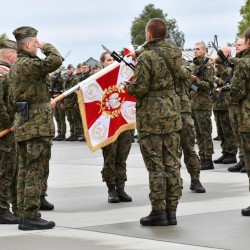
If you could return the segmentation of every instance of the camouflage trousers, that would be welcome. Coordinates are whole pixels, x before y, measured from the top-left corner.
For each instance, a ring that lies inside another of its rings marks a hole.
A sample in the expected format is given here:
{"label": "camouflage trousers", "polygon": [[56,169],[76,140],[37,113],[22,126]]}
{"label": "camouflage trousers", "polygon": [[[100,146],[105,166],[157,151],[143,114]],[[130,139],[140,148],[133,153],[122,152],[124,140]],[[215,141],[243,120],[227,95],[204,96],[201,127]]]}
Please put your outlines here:
{"label": "camouflage trousers", "polygon": [[212,114],[211,110],[192,110],[192,115],[194,122],[195,131],[196,135],[196,138],[199,150],[199,156],[201,160],[208,159],[212,160],[212,154],[214,153],[213,149],[212,132],[212,127],[211,114]]}
{"label": "camouflage trousers", "polygon": [[38,137],[30,140],[18,142],[19,166],[17,188],[17,200],[18,212],[21,217],[36,218],[40,205],[40,196],[41,196],[44,183],[45,169],[47,169],[48,164],[51,154],[51,137]]}
{"label": "camouflage trousers", "polygon": [[222,154],[226,153],[235,154],[236,156],[237,152],[237,147],[234,134],[233,131],[230,121],[229,115],[229,111],[227,110],[214,110],[214,114],[217,128],[218,135],[219,135],[221,139],[221,143],[220,145],[222,149]]}
{"label": "camouflage trousers", "polygon": [[17,211],[17,157],[16,146],[14,142],[9,152],[0,150],[0,212],[4,212],[9,211],[10,207],[10,202],[12,205],[12,211],[16,213]]}
{"label": "camouflage trousers", "polygon": [[238,105],[230,105],[229,108],[229,117],[231,125],[234,135],[236,142],[236,146],[238,147],[239,153],[239,159],[244,162],[243,150],[242,148],[240,136],[239,129],[239,123],[240,115],[239,117],[240,111],[240,109]]}
{"label": "camouflage trousers", "polygon": [[65,107],[65,113],[67,117],[67,119],[69,123],[70,129],[70,134],[73,135],[78,135],[79,131],[79,121],[77,119],[77,112],[74,107]]}
{"label": "camouflage trousers", "polygon": [[182,149],[184,157],[184,162],[190,175],[192,181],[199,180],[200,176],[200,163],[199,158],[194,148],[195,142],[194,122],[191,116],[191,113],[181,113],[182,121],[182,130],[180,136],[181,149]]}
{"label": "camouflage trousers", "polygon": [[63,109],[61,109],[61,102],[58,102],[53,110],[53,112],[57,125],[57,131],[58,135],[64,135],[65,137],[66,131],[66,123],[65,110]]}
{"label": "camouflage trousers", "polygon": [[127,179],[126,170],[126,161],[131,148],[132,142],[132,135],[131,130],[127,130],[127,131],[122,132],[118,137],[116,141],[102,148],[102,151],[104,159],[104,166],[101,173],[102,173],[102,177],[103,181],[107,183],[108,185],[113,184],[114,184],[118,187],[124,187],[125,183]]}
{"label": "camouflage trousers", "polygon": [[240,136],[241,142],[245,164],[249,180],[249,192],[250,190],[250,133],[241,133]]}
{"label": "camouflage trousers", "polygon": [[152,210],[157,210],[176,209],[180,198],[182,194],[182,181],[180,173],[180,138],[179,133],[175,132],[167,134],[148,134],[144,136],[140,137],[139,143],[144,162],[149,174],[149,183],[150,191],[149,198],[151,202]]}

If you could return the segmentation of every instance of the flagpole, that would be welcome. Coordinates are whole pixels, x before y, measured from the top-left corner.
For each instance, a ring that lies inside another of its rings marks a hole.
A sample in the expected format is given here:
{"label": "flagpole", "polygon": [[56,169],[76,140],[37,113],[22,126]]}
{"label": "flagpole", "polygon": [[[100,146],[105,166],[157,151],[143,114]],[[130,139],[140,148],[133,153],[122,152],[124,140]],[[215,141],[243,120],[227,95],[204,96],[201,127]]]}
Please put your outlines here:
{"label": "flagpole", "polygon": [[[80,89],[81,86],[89,83],[94,81],[95,79],[104,75],[111,70],[117,67],[117,66],[121,64],[115,61],[110,65],[104,68],[98,72],[84,80],[80,82],[76,85],[64,92],[60,95],[53,99],[53,101],[57,103],[58,102],[67,96],[76,91]],[[10,130],[8,129],[6,129],[0,132],[0,138],[4,136],[10,132]]]}

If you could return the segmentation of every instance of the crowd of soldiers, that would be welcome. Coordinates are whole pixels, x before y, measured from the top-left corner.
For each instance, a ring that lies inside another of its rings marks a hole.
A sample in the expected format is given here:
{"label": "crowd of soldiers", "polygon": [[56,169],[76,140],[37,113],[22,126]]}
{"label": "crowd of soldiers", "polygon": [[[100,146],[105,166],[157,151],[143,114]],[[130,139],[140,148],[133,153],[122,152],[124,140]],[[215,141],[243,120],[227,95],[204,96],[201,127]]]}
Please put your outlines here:
{"label": "crowd of soldiers", "polygon": [[[177,225],[176,212],[178,203],[182,193],[182,180],[180,172],[182,154],[191,179],[190,188],[195,193],[203,193],[207,192],[200,182],[200,171],[214,169],[214,164],[236,164],[227,169],[232,172],[240,171],[250,173],[249,98],[250,94],[249,81],[249,65],[250,29],[246,30],[244,39],[239,39],[236,44],[236,58],[231,57],[231,51],[227,46],[220,49],[226,60],[220,57],[214,58],[208,57],[205,44],[201,41],[195,44],[193,62],[183,60],[181,51],[172,40],[166,39],[167,27],[164,21],[155,17],[146,24],[146,44],[128,55],[138,59],[133,81],[122,83],[129,93],[137,98],[136,109],[137,136],[144,161],[149,174],[150,199],[152,210],[148,216],[141,218],[140,223],[145,226]],[[57,103],[52,99],[68,90],[98,71],[102,68],[97,66],[92,69],[85,63],[79,63],[75,70],[72,64],[67,65],[67,73],[62,73],[60,69],[63,59],[54,46],[36,39],[37,32],[34,28],[24,26],[13,31],[17,43],[10,40],[0,41],[0,68],[1,72],[0,97],[0,130],[9,129],[10,133],[0,140],[0,223],[17,224],[20,230],[48,229],[55,227],[55,222],[41,219],[40,209],[52,210],[54,206],[45,199],[46,194],[52,141],[85,141],[83,127],[76,93],[72,93]],[[104,163],[102,177],[108,188],[108,203],[131,202],[132,198],[124,191],[126,179],[126,161],[132,144],[133,130],[122,132],[114,143],[102,148]],[[222,156],[213,161],[212,112],[213,110],[218,134],[221,141]],[[100,58],[103,68],[113,62],[111,55],[106,52]],[[38,48],[47,56],[44,60],[36,56]],[[242,209],[242,215],[250,216],[250,207]],[[66,138],[66,117],[69,124],[70,136]],[[55,136],[52,113],[56,121],[57,136]],[[195,138],[198,146],[198,155],[195,149]],[[238,151],[240,161],[237,163],[236,156]]]}

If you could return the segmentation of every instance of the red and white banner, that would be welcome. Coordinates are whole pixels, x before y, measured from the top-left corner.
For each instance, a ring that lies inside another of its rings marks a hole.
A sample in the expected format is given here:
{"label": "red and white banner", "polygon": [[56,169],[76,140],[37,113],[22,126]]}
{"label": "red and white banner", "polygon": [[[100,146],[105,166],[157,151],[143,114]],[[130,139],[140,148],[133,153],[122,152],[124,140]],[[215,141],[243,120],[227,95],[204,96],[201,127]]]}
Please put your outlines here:
{"label": "red and white banner", "polygon": [[121,132],[126,130],[135,128],[135,97],[130,96],[124,88],[121,88],[120,82],[131,80],[133,75],[133,70],[128,67],[123,63],[114,62],[114,63],[103,69],[79,84],[80,88],[78,92],[78,101],[81,113],[85,137],[91,151],[93,152],[115,141]]}

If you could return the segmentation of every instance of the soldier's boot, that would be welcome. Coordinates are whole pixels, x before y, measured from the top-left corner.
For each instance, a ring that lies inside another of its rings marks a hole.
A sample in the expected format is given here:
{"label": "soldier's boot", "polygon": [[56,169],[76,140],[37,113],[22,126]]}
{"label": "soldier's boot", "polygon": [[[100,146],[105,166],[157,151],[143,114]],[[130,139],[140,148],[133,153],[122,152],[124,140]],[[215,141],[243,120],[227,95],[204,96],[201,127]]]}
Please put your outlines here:
{"label": "soldier's boot", "polygon": [[199,180],[193,180],[195,181],[191,181],[190,190],[194,191],[196,193],[204,193],[206,192],[205,188],[204,188]]}
{"label": "soldier's boot", "polygon": [[20,230],[38,230],[53,229],[51,228],[55,227],[55,222],[51,221],[43,220],[45,219],[40,218],[36,217],[38,218],[20,218],[18,228]]}
{"label": "soldier's boot", "polygon": [[144,226],[166,226],[170,223],[168,223],[167,215],[166,211],[162,210],[157,210],[159,211],[153,210],[152,210],[149,215],[140,219],[140,224]]}
{"label": "soldier's boot", "polygon": [[125,202],[132,202],[132,197],[127,194],[124,190],[124,188],[120,189],[122,188],[118,188],[117,190],[117,194],[119,198],[120,201]]}
{"label": "soldier's boot", "polygon": [[202,162],[201,166],[201,170],[207,170],[214,169],[214,167],[213,163],[211,159],[206,159]]}
{"label": "soldier's boot", "polygon": [[246,173],[247,172],[245,164],[240,171],[242,173]]}
{"label": "soldier's boot", "polygon": [[241,214],[244,216],[250,216],[250,206],[241,210]]}
{"label": "soldier's boot", "polygon": [[177,225],[176,213],[176,209],[167,209],[166,214],[167,212],[167,217],[169,225]]}
{"label": "soldier's boot", "polygon": [[223,163],[223,161],[226,157],[226,153],[223,153],[223,155],[217,159],[213,161],[215,164]]}
{"label": "soldier's boot", "polygon": [[236,155],[231,153],[227,153],[225,159],[223,161],[224,164],[228,164],[237,163]]}
{"label": "soldier's boot", "polygon": [[52,210],[54,209],[54,205],[46,200],[45,197],[46,196],[41,196],[40,199],[40,208],[39,210],[47,211]]}
{"label": "soldier's boot", "polygon": [[78,136],[76,135],[72,135],[71,139],[70,137],[68,141],[78,141]]}
{"label": "soldier's boot", "polygon": [[60,136],[61,135],[57,135],[57,136],[52,138],[52,141],[58,141],[58,140]]}
{"label": "soldier's boot", "polygon": [[111,203],[116,203],[120,202],[120,200],[118,196],[115,184],[109,184],[107,185],[108,187],[108,202]]}
{"label": "soldier's boot", "polygon": [[74,135],[71,134],[70,136],[65,139],[65,141],[69,141],[72,137]]}
{"label": "soldier's boot", "polygon": [[19,222],[19,217],[15,215],[8,211],[6,212],[0,212],[0,224],[18,224]]}
{"label": "soldier's boot", "polygon": [[245,165],[246,164],[242,161],[240,161],[235,165],[233,166],[228,168],[228,171],[233,172],[240,172],[241,170]]}
{"label": "soldier's boot", "polygon": [[213,140],[218,141],[222,140],[221,139],[219,135],[218,135],[214,138],[213,139]]}
{"label": "soldier's boot", "polygon": [[65,139],[65,135],[60,135],[57,139],[57,141],[64,141]]}

